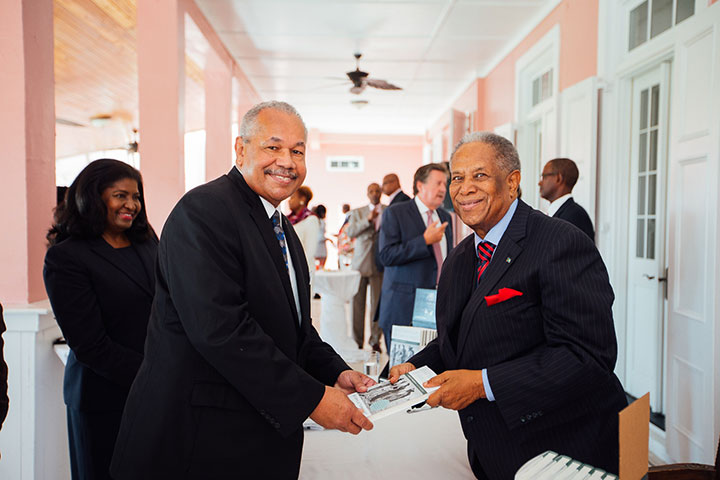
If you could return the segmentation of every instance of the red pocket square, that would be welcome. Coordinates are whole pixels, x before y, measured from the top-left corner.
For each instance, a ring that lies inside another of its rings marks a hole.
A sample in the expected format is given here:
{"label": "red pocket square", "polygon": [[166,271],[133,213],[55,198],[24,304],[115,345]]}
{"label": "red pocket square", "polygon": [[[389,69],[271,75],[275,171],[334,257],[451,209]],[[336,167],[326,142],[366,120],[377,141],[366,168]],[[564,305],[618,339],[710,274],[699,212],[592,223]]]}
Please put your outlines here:
{"label": "red pocket square", "polygon": [[485,299],[488,306],[491,306],[517,296],[521,296],[524,294],[521,292],[513,289],[507,288],[499,288],[498,294],[494,295],[486,296]]}

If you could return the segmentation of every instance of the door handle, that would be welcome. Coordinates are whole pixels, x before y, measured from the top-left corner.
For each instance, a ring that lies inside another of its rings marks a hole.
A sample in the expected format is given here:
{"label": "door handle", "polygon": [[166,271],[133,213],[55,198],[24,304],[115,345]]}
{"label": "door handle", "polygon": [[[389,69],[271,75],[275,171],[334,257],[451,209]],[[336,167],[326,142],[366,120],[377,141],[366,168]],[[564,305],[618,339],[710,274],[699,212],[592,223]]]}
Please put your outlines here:
{"label": "door handle", "polygon": [[[655,276],[652,276],[647,274],[643,274],[643,278],[645,278],[649,280],[655,279]],[[658,281],[661,281],[661,279],[658,279]]]}

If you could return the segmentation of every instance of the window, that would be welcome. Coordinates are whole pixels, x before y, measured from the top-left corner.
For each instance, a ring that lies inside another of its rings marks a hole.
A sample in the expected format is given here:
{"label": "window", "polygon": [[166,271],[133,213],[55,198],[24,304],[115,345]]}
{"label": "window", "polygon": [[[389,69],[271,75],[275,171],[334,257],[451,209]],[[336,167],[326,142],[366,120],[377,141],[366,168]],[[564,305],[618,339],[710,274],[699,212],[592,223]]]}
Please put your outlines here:
{"label": "window", "polygon": [[673,26],[688,18],[694,14],[694,6],[695,0],[646,0],[630,11],[629,26],[629,36],[628,40],[629,50],[631,50],[669,29]]}
{"label": "window", "polygon": [[535,78],[532,82],[532,105],[533,107],[552,96],[553,83],[553,70],[552,68]]}
{"label": "window", "polygon": [[660,94],[660,85],[656,84],[640,92],[640,108],[638,138],[639,158],[637,173],[638,189],[636,245],[636,258],[654,259],[655,255],[657,207],[658,146]]}
{"label": "window", "polygon": [[364,157],[360,156],[346,156],[326,156],[326,167],[327,171],[342,172],[360,172],[364,171]]}

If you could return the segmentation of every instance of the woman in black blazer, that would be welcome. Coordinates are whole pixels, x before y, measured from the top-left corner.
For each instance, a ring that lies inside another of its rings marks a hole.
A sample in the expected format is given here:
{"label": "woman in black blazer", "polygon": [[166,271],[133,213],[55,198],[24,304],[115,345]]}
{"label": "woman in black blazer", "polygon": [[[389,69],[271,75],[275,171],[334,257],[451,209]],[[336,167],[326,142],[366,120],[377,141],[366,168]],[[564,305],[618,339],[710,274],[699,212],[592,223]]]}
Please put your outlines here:
{"label": "woman in black blazer", "polygon": [[90,163],[73,182],[55,213],[55,222],[47,235],[50,245],[45,258],[44,277],[46,289],[57,321],[71,350],[65,367],[64,398],[67,408],[68,428],[72,476],[74,480],[109,479],[109,467],[124,405],[131,385],[141,363],[154,289],[154,264],[158,240],[147,220],[141,175],[137,170],[117,160],[102,159]]}

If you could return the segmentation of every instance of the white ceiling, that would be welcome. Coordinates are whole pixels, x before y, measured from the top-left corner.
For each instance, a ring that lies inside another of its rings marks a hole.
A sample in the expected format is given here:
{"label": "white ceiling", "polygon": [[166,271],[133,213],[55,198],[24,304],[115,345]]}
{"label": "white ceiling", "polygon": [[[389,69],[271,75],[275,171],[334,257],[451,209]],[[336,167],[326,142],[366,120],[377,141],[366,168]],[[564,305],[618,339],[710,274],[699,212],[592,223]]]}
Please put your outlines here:
{"label": "white ceiling", "polygon": [[[263,99],[285,100],[294,105],[303,116],[308,127],[330,132],[422,134],[478,76],[483,76],[492,68],[557,4],[556,0],[195,0],[198,5]],[[344,73],[355,69],[354,52],[363,53],[359,67],[375,78],[384,79],[401,87],[403,91],[383,91],[368,87],[359,96],[349,93],[350,82]],[[357,98],[366,100],[370,103],[360,110],[349,103]]]}

